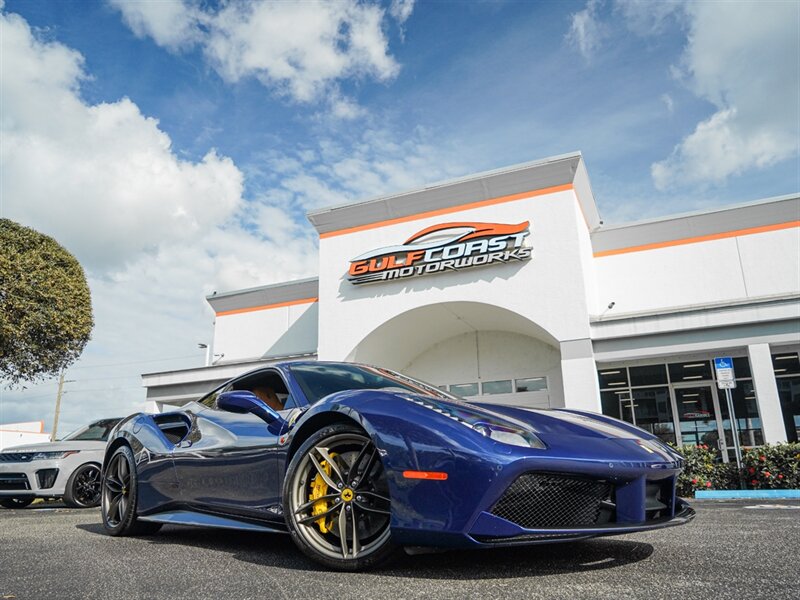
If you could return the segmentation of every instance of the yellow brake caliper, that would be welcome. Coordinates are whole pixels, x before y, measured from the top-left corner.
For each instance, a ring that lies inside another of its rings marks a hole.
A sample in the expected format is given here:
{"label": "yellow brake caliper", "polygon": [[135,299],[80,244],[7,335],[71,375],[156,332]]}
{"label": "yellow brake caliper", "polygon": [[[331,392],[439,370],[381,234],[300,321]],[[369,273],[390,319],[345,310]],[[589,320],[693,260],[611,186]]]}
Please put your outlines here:
{"label": "yellow brake caliper", "polygon": [[[311,488],[310,499],[313,500],[325,496],[328,492],[329,487],[325,482],[321,474],[318,473],[311,483]],[[332,530],[333,524],[333,516],[327,518],[323,517],[317,520],[316,523],[320,530],[324,534]],[[312,507],[311,514],[314,515],[324,514],[329,508],[329,504],[328,500],[318,500]],[[331,473],[331,466],[325,461],[321,461],[320,465],[329,477]],[[336,453],[330,453],[331,458],[335,457]]]}

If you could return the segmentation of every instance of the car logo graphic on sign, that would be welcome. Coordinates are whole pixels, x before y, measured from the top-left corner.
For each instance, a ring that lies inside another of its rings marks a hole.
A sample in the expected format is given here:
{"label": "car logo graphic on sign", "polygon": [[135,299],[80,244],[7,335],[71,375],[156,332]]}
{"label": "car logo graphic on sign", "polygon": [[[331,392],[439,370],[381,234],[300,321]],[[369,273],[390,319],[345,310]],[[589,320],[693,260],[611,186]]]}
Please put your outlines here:
{"label": "car logo graphic on sign", "polygon": [[367,252],[351,260],[347,276],[350,283],[359,284],[400,279],[449,270],[457,270],[491,264],[530,260],[533,250],[523,244],[529,233],[529,221],[516,224],[465,222],[445,223],[426,228],[412,236],[402,244],[384,247]]}

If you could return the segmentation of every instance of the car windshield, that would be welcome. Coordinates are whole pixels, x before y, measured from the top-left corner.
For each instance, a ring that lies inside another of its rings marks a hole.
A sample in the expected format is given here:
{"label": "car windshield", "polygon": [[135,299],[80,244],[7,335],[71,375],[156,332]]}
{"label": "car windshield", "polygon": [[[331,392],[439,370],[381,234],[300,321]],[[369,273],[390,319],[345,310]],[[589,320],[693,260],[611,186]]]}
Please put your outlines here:
{"label": "car windshield", "polygon": [[302,389],[308,401],[312,404],[332,393],[348,390],[371,389],[392,389],[448,399],[457,398],[434,386],[386,369],[352,364],[338,364],[334,365],[320,364],[303,364],[290,367],[295,378]]}
{"label": "car windshield", "polygon": [[61,439],[61,441],[107,441],[109,435],[114,426],[121,420],[119,419],[106,419],[93,422],[74,431]]}

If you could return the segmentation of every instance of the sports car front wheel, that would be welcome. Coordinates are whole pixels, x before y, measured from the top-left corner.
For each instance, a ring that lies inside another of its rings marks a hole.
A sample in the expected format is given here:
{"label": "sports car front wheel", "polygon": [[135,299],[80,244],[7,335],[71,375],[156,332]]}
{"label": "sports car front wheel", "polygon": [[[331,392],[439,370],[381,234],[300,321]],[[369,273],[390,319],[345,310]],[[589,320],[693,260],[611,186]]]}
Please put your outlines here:
{"label": "sports car front wheel", "polygon": [[123,445],[116,450],[104,469],[102,481],[101,508],[103,524],[107,533],[114,536],[144,535],[154,533],[160,529],[161,524],[137,521],[138,481],[133,453],[128,446]]}
{"label": "sports car front wheel", "polygon": [[390,521],[390,498],[383,466],[376,447],[367,434],[359,428],[348,424],[335,424],[316,432],[303,444],[293,458],[287,470],[283,500],[287,523],[293,539],[300,549],[313,560],[338,570],[355,571],[374,566],[391,558],[399,549],[391,542]]}

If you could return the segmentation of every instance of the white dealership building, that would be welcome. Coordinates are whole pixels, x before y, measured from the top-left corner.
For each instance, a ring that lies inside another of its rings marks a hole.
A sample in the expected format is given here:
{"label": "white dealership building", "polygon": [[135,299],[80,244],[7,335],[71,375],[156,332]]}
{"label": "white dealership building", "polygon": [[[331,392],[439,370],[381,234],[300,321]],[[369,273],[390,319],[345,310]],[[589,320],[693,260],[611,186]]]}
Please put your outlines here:
{"label": "white dealership building", "polygon": [[732,356],[737,383],[732,395],[743,445],[797,439],[800,417],[800,194],[628,223],[604,224],[597,210],[582,155],[575,153],[446,182],[407,192],[312,212],[307,216],[319,233],[319,277],[216,294],[206,298],[215,312],[213,354],[222,358],[210,367],[143,375],[148,396],[160,409],[183,402],[244,371],[281,360],[309,359],[357,361],[393,368],[476,400],[542,407],[570,407],[607,413],[628,420],[675,442],[731,444],[730,421],[723,391],[717,389],[712,359]]}

